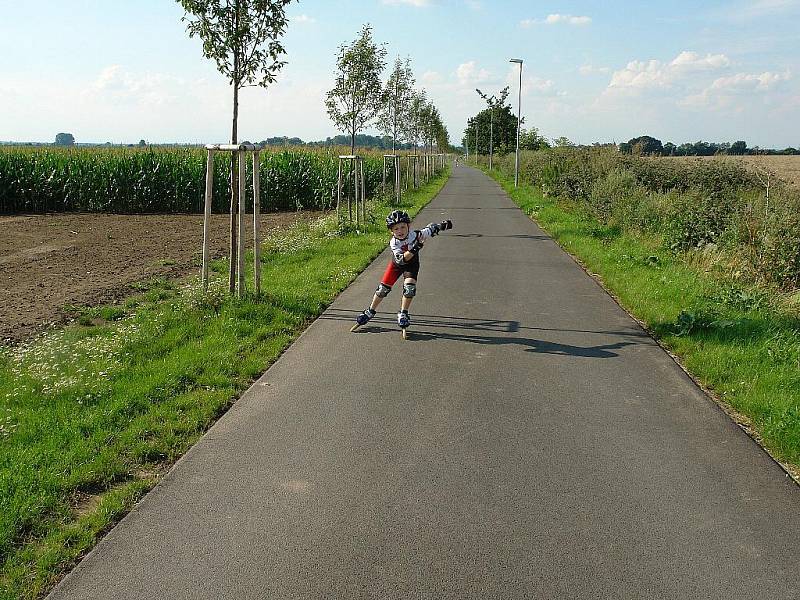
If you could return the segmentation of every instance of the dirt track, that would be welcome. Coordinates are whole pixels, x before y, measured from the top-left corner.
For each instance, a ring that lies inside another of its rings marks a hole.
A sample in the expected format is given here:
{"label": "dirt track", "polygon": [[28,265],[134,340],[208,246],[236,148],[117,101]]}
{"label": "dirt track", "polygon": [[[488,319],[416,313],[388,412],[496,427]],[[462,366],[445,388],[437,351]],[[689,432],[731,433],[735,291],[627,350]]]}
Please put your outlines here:
{"label": "dirt track", "polygon": [[[197,271],[201,261],[202,215],[139,215],[54,214],[40,215],[0,216],[0,343],[19,342],[50,322],[63,322],[69,318],[65,305],[90,306],[109,302],[133,293],[131,284],[157,276],[174,278]],[[227,254],[228,215],[213,215],[212,220],[212,255],[218,257]],[[262,232],[310,217],[317,213],[281,213],[262,215]]]}

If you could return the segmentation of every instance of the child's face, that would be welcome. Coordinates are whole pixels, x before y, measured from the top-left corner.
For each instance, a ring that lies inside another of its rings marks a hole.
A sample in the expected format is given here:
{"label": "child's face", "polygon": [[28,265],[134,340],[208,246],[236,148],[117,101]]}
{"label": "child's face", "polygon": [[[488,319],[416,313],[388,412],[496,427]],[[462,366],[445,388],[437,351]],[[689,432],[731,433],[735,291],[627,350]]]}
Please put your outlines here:
{"label": "child's face", "polygon": [[398,239],[403,239],[408,236],[409,229],[409,225],[405,223],[397,223],[391,226],[391,231],[394,237]]}

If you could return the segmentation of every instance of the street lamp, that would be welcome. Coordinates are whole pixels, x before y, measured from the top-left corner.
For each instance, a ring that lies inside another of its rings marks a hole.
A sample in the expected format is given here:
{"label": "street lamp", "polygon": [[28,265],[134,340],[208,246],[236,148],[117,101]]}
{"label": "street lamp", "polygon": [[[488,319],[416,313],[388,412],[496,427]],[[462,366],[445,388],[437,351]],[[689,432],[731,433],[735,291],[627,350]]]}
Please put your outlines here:
{"label": "street lamp", "polygon": [[515,189],[518,185],[519,173],[519,145],[521,122],[521,92],[523,59],[510,59],[510,62],[519,64],[519,84],[518,107],[518,123],[516,141],[515,175]]}

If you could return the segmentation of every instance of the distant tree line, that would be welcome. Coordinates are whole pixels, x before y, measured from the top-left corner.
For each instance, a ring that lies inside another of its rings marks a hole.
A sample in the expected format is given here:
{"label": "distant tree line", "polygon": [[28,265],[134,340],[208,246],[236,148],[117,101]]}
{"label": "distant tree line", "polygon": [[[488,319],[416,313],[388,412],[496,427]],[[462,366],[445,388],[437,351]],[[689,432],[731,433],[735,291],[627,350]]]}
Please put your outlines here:
{"label": "distant tree line", "polygon": [[778,155],[798,155],[800,152],[797,148],[789,147],[782,150],[753,147],[749,147],[745,141],[739,140],[732,143],[720,143],[701,141],[676,145],[671,142],[664,143],[653,137],[645,135],[631,139],[627,142],[618,144],[618,148],[621,153],[660,156],[712,156],[720,154],[725,155],[753,155],[757,154]]}
{"label": "distant tree line", "polygon": [[[349,146],[351,143],[351,136],[347,135],[337,135],[332,137],[328,137],[324,140],[304,142],[301,138],[283,136],[266,138],[259,143],[264,146],[312,146],[316,147],[333,146]],[[370,148],[391,150],[393,145],[392,137],[386,135],[382,136],[375,136],[364,134],[357,134],[355,137],[355,147]],[[413,149],[413,144],[409,143],[395,143],[395,147],[399,149]]]}

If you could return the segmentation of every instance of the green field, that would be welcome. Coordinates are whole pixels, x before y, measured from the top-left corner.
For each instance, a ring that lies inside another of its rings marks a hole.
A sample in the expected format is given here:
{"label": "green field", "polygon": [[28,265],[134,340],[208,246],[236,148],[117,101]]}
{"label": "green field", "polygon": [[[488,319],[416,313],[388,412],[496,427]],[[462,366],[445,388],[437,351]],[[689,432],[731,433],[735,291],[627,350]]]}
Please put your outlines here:
{"label": "green field", "polygon": [[[0,146],[0,213],[32,213],[69,211],[131,213],[197,213],[203,211],[206,161],[206,151],[201,148],[69,148]],[[261,211],[313,209],[325,210],[335,206],[339,155],[351,153],[349,148],[332,147],[316,149],[301,148],[269,149],[261,153]],[[229,171],[230,154],[220,152],[215,155],[215,186],[212,208],[214,212],[226,211],[230,203]],[[365,188],[368,197],[374,194],[382,182],[383,152],[358,150],[364,161]]]}

